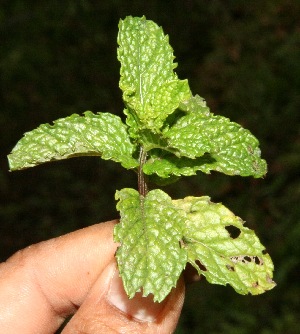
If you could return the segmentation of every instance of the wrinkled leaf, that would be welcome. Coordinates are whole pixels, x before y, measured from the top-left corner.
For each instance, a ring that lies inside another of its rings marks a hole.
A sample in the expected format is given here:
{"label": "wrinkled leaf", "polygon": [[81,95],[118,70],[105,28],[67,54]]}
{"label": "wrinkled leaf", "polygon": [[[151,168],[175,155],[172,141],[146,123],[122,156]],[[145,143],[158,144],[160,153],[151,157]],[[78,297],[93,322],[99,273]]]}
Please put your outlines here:
{"label": "wrinkled leaf", "polygon": [[171,198],[164,192],[157,189],[149,192],[144,199],[135,189],[123,189],[116,193],[116,199],[120,199],[116,207],[120,212],[121,218],[120,223],[115,227],[114,234],[114,240],[121,243],[116,254],[119,269],[123,282],[125,290],[131,299],[137,291],[142,291],[144,297],[151,293],[154,295],[154,301],[162,301],[176,284],[180,274],[185,266],[187,259],[185,250],[180,247],[180,241],[182,237],[182,230],[184,226],[184,216],[181,212],[182,210],[173,205]]}
{"label": "wrinkled leaf", "polygon": [[188,260],[198,271],[198,273],[204,275],[209,283],[224,285],[229,284],[239,293],[244,294],[250,293],[254,295],[262,293],[273,288],[275,284],[272,279],[273,275],[273,264],[270,257],[254,232],[244,226],[242,220],[220,203],[216,204],[211,202],[209,197],[188,197],[181,200],[174,200],[173,203],[186,212],[186,223],[184,233],[184,246],[188,253]]}
{"label": "wrinkled leaf", "polygon": [[131,157],[136,147],[130,141],[126,126],[119,117],[108,113],[102,113],[94,114],[88,110],[83,117],[75,114],[68,117],[56,120],[53,125],[47,124],[41,125],[36,129],[26,133],[23,138],[19,141],[8,157],[11,171],[31,167],[49,161],[65,159],[72,157],[85,156],[100,156],[104,159],[111,159],[122,164],[126,168],[133,168],[139,165],[137,161]]}
{"label": "wrinkled leaf", "polygon": [[163,157],[152,153],[150,157],[143,167],[144,174],[150,175],[155,174],[162,178],[169,178],[173,176],[187,176],[196,175],[197,171],[201,171],[205,173],[209,173],[215,163],[215,161],[211,156],[207,155],[194,159],[183,157],[179,158],[173,154],[164,154]]}
{"label": "wrinkled leaf", "polygon": [[134,17],[128,17],[119,23],[118,45],[118,58],[121,63],[120,77],[120,87],[123,92],[123,99],[127,107],[126,113],[128,117],[127,124],[132,127],[131,134],[143,128],[148,128],[156,132],[162,127],[164,121],[179,105],[183,101],[189,98],[191,95],[187,80],[179,80],[173,70],[178,65],[172,62],[174,61],[173,51],[168,41],[168,36],[164,35],[163,30],[152,21],[148,20],[144,17],[140,18]]}
{"label": "wrinkled leaf", "polygon": [[230,175],[235,175],[261,177],[266,174],[267,169],[265,160],[261,159],[261,153],[258,140],[246,129],[224,117],[211,114],[205,104],[204,100],[197,95],[184,104],[188,114],[179,119],[170,129],[166,129],[164,135],[168,138],[168,146],[179,151],[180,155],[193,159],[198,157],[202,157],[207,152],[214,161],[198,169],[201,170],[215,170]]}

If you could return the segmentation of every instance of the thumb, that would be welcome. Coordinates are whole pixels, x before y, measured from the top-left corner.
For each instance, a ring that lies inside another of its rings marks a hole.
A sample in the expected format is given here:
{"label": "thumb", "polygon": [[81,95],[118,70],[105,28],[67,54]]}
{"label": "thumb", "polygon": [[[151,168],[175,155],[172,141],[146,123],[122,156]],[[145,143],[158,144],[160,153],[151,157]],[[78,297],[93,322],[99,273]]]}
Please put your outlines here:
{"label": "thumb", "polygon": [[76,334],[83,333],[88,334],[105,333],[109,334],[116,333],[158,333],[165,334],[174,332],[180,315],[184,299],[184,285],[183,280],[179,280],[177,288],[173,289],[167,298],[161,303],[153,302],[152,296],[142,297],[142,293],[137,293],[134,298],[129,299],[124,290],[115,262],[111,262],[101,274],[91,289],[89,293],[79,309],[63,330],[62,334]]}

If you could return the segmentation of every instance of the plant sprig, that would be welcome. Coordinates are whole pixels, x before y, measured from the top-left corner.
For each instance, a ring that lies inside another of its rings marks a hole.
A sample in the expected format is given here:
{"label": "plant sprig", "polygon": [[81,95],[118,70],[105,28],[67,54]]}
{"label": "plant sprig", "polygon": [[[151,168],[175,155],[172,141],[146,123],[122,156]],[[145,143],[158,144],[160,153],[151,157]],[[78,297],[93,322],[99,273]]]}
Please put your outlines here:
{"label": "plant sprig", "polygon": [[[125,106],[126,124],[117,116],[107,113],[93,113],[89,111],[82,116],[75,114],[55,121],[53,125],[45,124],[28,133],[19,141],[8,157],[11,170],[23,169],[49,161],[89,155],[94,155],[121,163],[123,167],[138,171],[138,191],[131,189],[122,189],[116,193],[117,205],[121,218],[114,231],[114,241],[121,243],[116,254],[119,270],[127,294],[131,299],[139,290],[146,296],[153,293],[154,301],[162,301],[174,287],[187,262],[191,263],[208,281],[215,284],[230,285],[240,294],[259,294],[274,287],[272,261],[254,232],[244,226],[242,221],[221,204],[213,204],[208,197],[190,197],[173,201],[164,191],[157,189],[148,191],[146,175],[159,184],[166,182],[174,182],[178,177],[194,175],[199,171],[206,173],[216,171],[231,175],[262,177],[268,172],[266,162],[261,157],[258,140],[246,129],[222,116],[212,114],[203,99],[197,95],[193,96],[187,80],[179,80],[174,70],[177,66],[168,38],[154,22],[142,17],[128,17],[119,22],[118,47],[118,58],[121,64],[120,86]],[[239,232],[233,236],[230,229]]]}

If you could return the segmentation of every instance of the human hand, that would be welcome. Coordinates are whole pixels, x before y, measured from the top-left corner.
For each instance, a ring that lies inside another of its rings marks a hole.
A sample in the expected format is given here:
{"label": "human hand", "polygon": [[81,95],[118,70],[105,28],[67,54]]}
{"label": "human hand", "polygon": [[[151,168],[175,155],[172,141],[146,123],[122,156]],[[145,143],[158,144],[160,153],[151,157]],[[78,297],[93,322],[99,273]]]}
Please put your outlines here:
{"label": "human hand", "polygon": [[69,315],[74,315],[63,330],[62,334],[129,333],[172,333],[175,329],[181,310],[184,298],[184,281],[179,280],[178,285],[162,303],[154,303],[151,296],[143,297],[138,293],[133,299],[129,300],[123,288],[122,282],[118,274],[114,255],[118,245],[112,239],[114,225],[118,221],[110,221],[85,228],[63,236],[30,246],[16,253],[4,263],[0,264],[0,326],[2,334],[47,334],[54,333]]}

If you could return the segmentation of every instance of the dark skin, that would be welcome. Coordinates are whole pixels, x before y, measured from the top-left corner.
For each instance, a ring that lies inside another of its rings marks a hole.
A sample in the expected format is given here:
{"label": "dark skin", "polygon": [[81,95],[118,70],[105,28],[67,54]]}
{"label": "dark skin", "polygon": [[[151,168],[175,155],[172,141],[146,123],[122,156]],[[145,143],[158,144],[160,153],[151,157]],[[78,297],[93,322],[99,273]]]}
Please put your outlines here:
{"label": "dark skin", "polygon": [[129,300],[124,291],[117,269],[114,255],[118,245],[112,241],[113,228],[117,221],[110,221],[85,228],[60,237],[30,246],[16,253],[5,262],[0,264],[0,300],[5,301],[0,303],[0,326],[2,334],[46,334],[55,333],[67,316],[75,314],[63,330],[62,334],[131,333],[171,333],[175,330],[181,311],[184,299],[184,281],[180,279],[177,286],[162,303],[154,303],[151,296],[144,298],[138,293],[133,299]]}

